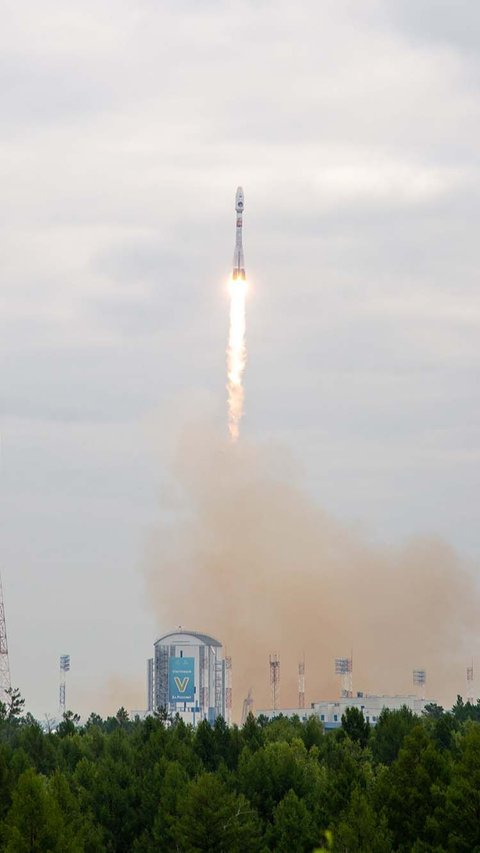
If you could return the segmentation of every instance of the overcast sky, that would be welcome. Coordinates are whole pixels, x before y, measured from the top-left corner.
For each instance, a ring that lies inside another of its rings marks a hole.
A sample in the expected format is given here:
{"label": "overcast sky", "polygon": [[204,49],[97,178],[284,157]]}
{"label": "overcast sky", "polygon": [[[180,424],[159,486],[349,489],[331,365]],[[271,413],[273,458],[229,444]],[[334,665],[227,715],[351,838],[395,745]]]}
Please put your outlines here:
{"label": "overcast sky", "polygon": [[4,0],[0,35],[1,311],[2,562],[12,674],[34,713],[56,712],[58,655],[72,653],[69,703],[80,710],[143,703],[144,662],[157,635],[173,626],[154,624],[142,572],[146,542],[160,512],[163,477],[169,463],[163,428],[191,409],[208,412],[226,431],[225,352],[228,305],[225,284],[233,254],[235,186],[245,189],[244,251],[252,285],[248,308],[245,437],[284,444],[303,467],[306,486],[334,516],[361,524],[371,539],[395,543],[419,532],[439,534],[476,561],[480,550],[478,391],[480,298],[478,289],[480,6],[472,0],[313,0],[258,2],[130,0],[41,1]]}

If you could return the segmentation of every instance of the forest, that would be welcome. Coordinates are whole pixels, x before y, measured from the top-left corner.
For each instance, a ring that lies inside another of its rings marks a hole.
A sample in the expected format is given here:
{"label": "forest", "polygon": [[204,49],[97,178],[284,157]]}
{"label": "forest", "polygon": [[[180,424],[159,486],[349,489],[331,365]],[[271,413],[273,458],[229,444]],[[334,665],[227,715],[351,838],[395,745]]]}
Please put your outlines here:
{"label": "forest", "polygon": [[123,708],[106,720],[93,713],[83,725],[78,716],[69,710],[58,725],[42,725],[26,712],[18,690],[11,690],[6,704],[0,704],[0,849],[12,853],[28,851],[148,853],[155,851],[238,853],[277,851],[284,853],[309,853],[320,850],[371,853],[394,851],[480,851],[480,704],[464,703],[460,697],[450,712],[431,704],[420,719],[404,708],[398,711],[384,710],[375,728],[371,728],[357,709],[349,709],[342,718],[342,728],[327,733],[313,716],[306,722],[279,717],[270,722],[250,716],[243,727],[228,727],[221,718],[212,726],[202,722],[195,730],[161,712],[144,720],[130,718]]}

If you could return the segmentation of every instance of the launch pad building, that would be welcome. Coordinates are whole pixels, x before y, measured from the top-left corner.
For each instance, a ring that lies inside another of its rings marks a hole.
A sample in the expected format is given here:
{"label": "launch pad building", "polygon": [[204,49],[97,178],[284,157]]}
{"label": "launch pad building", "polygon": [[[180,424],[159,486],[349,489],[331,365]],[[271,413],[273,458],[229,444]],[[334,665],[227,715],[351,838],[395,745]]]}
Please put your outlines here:
{"label": "launch pad building", "polygon": [[221,715],[229,723],[231,716],[231,660],[223,655],[222,643],[209,635],[180,628],[158,638],[154,645],[154,657],[147,661],[147,700],[149,713],[163,709],[172,715],[179,714],[185,722],[195,725],[204,719],[212,723]]}

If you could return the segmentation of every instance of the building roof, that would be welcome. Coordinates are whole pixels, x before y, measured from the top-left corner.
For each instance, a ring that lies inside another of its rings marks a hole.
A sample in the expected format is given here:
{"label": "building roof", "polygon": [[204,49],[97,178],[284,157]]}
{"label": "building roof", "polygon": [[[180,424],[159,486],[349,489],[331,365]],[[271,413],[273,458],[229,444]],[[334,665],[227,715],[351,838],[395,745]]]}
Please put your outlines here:
{"label": "building roof", "polygon": [[198,632],[190,631],[179,628],[179,629],[171,631],[161,636],[156,640],[154,645],[161,644],[166,644],[169,638],[181,636],[192,637],[196,639],[205,645],[221,648],[222,644],[214,638],[206,634]]}

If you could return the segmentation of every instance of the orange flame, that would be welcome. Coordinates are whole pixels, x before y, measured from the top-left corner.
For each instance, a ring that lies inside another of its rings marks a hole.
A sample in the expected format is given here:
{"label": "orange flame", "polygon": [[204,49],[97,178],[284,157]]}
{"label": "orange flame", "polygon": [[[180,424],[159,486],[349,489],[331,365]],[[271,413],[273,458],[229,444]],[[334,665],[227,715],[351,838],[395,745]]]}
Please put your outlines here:
{"label": "orange flame", "polygon": [[244,403],[244,390],[242,382],[246,359],[246,344],[245,340],[246,326],[245,301],[247,286],[246,281],[240,279],[234,280],[230,279],[229,285],[230,293],[230,318],[229,337],[227,351],[228,426],[232,442],[238,441],[240,429],[240,421],[243,415]]}

